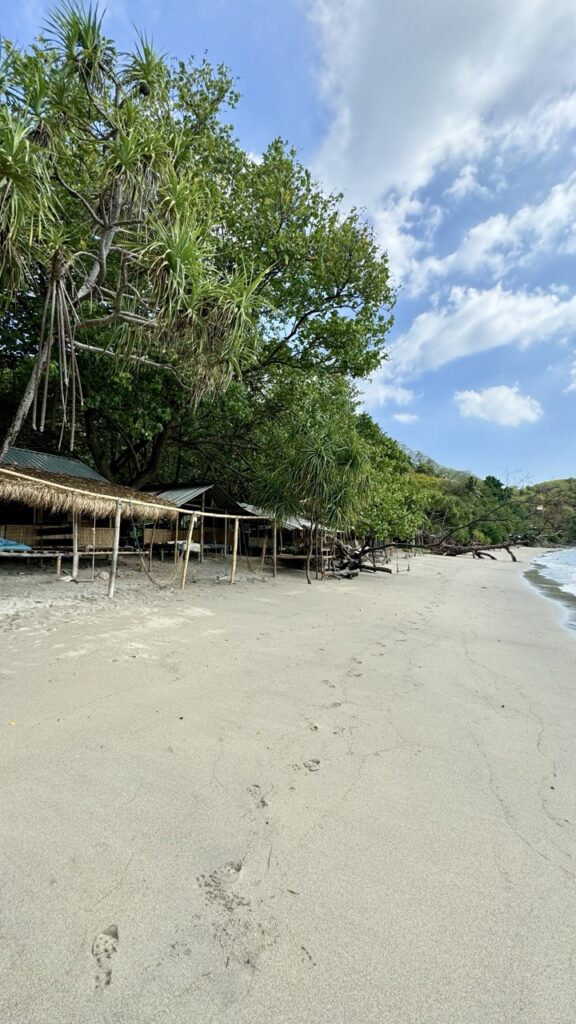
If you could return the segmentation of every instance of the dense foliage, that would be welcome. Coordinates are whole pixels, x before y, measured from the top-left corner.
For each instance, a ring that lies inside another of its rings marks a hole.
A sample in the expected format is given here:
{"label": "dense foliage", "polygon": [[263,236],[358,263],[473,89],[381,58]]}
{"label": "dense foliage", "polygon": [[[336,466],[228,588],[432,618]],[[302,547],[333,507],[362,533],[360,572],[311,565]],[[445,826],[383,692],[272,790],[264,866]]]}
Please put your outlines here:
{"label": "dense foliage", "polygon": [[532,544],[576,544],[576,479],[552,481],[532,486],[506,486],[494,476],[487,476],[483,481],[470,473],[442,467],[421,453],[413,453],[411,458],[415,473],[414,480],[420,492],[424,514],[421,521],[420,532],[430,540],[444,539],[463,544],[470,543],[501,544],[513,539]]}
{"label": "dense foliage", "polygon": [[549,536],[575,537],[574,489],[562,483],[559,499],[505,488],[496,480],[443,470],[426,458],[403,451],[357,405],[357,383],[383,362],[394,302],[386,256],[358,211],[344,212],[340,195],[326,195],[284,141],[274,140],[257,162],[242,150],[225,120],[238,99],[227,68],[168,60],[142,36],[127,55],[104,35],[99,12],[67,0],[50,17],[43,36],[25,51],[4,40],[0,63],[0,430],[5,443],[53,450],[68,445],[110,479],[138,486],[196,480],[212,481],[280,516],[297,514],[367,536],[410,541],[417,534],[497,542],[513,535],[543,537],[535,505],[545,503]]}

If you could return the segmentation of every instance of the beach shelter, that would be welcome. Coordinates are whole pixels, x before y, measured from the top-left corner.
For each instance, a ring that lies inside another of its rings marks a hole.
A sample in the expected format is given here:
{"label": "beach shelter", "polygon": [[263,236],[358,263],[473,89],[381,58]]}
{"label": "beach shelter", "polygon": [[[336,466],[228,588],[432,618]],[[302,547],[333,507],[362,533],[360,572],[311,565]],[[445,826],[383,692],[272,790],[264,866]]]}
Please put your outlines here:
{"label": "beach shelter", "polygon": [[[4,461],[0,465],[0,506],[5,518],[11,505],[15,504],[50,514],[66,514],[72,521],[72,536],[73,579],[77,574],[80,554],[79,539],[79,525],[82,515],[91,516],[92,520],[113,519],[111,531],[111,547],[109,553],[112,557],[112,570],[110,574],[109,596],[113,595],[114,589],[122,520],[151,522],[160,519],[176,519],[179,511],[176,505],[158,496],[110,483],[93,471],[96,478],[52,471],[45,468],[34,468]],[[10,524],[4,524],[0,528],[5,539],[27,543],[26,538],[10,535]],[[55,547],[49,553],[60,559],[66,552],[58,548],[58,534],[51,533],[51,539]],[[36,552],[20,552],[19,557],[32,557]],[[37,552],[37,557],[46,557],[46,546]]]}

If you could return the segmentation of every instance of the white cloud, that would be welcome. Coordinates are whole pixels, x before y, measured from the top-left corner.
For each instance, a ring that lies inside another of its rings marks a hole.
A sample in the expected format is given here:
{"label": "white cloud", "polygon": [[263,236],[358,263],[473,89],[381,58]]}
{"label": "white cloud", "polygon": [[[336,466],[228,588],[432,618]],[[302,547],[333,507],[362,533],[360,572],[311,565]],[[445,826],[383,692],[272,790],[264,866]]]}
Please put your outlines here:
{"label": "white cloud", "polygon": [[[435,282],[455,281],[490,284],[556,248],[563,253],[576,253],[576,177],[560,182],[547,195],[510,212],[504,201],[511,184],[520,179],[518,168],[534,160],[549,161],[576,129],[576,70],[572,59],[576,44],[576,12],[572,0],[488,0],[482,5],[453,0],[416,0],[393,8],[379,0],[309,0],[307,7],[320,31],[320,88],[332,121],[316,156],[315,170],[328,187],[344,190],[350,202],[366,209],[374,224],[378,241],[388,252],[393,283],[402,285],[411,299],[422,295]],[[502,196],[502,209],[470,229],[447,256],[437,253],[435,233],[442,219],[465,210],[466,200],[480,198],[487,202]],[[437,186],[444,208],[426,198],[425,190]]]}
{"label": "white cloud", "polygon": [[487,0],[482,4],[466,4],[459,0],[418,0],[392,8],[378,0],[312,0],[311,13],[320,29],[322,66],[319,83],[332,114],[332,124],[318,156],[318,168],[325,181],[347,190],[352,200],[374,210],[391,189],[409,197],[431,180],[437,169],[450,163],[473,163],[492,146],[525,149],[535,145],[553,147],[559,135],[574,126],[576,115],[573,54],[576,43],[576,21],[572,0]]}
{"label": "white cloud", "polygon": [[374,406],[382,406],[391,402],[398,406],[405,406],[411,403],[414,398],[414,392],[400,384],[390,383],[385,382],[380,372],[366,381],[363,386],[363,397],[365,405]]}
{"label": "white cloud", "polygon": [[477,168],[474,164],[467,163],[461,169],[453,183],[449,188],[445,190],[445,195],[452,198],[461,199],[472,194],[488,196],[491,191],[477,181]]}
{"label": "white cloud", "polygon": [[541,419],[543,412],[542,408],[538,401],[529,396],[521,395],[518,385],[511,387],[501,385],[479,391],[472,390],[460,391],[454,395],[454,399],[458,406],[461,416],[478,418],[502,426],[517,426],[523,423],[533,423]]}
{"label": "white cloud", "polygon": [[569,392],[576,391],[576,359],[575,359],[569,372],[569,381],[568,385],[565,389],[565,392]]}
{"label": "white cloud", "polygon": [[446,304],[420,314],[391,348],[389,361],[372,382],[375,388],[390,381],[418,375],[437,368],[459,358],[491,350],[504,345],[516,345],[521,348],[549,340],[565,340],[576,333],[576,294],[566,300],[553,293],[519,291],[508,291],[499,285],[491,289],[482,289],[454,287]]}
{"label": "white cloud", "polygon": [[508,272],[532,262],[539,256],[553,250],[557,253],[572,253],[576,251],[576,174],[572,174],[564,181],[556,183],[540,203],[526,204],[510,215],[499,213],[479,223],[469,230],[456,250],[444,258],[429,257],[418,262],[414,260],[402,268],[412,274],[411,291],[416,294],[424,290],[432,279],[454,275],[488,273],[492,278],[503,277]]}
{"label": "white cloud", "polygon": [[415,414],[411,413],[396,413],[393,417],[394,420],[403,424],[411,424],[419,420],[419,416]]}

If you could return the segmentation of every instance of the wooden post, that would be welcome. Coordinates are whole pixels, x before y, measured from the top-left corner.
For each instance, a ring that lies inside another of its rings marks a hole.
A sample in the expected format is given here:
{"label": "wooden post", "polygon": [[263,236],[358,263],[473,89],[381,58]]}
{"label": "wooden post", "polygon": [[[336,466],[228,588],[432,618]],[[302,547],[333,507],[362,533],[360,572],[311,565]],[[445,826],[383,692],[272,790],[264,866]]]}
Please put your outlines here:
{"label": "wooden post", "polygon": [[[200,543],[199,562],[203,563],[204,559],[204,526],[205,518],[203,514],[201,518],[200,529]],[[205,510],[205,491],[202,495],[202,512],[206,511]]]}
{"label": "wooden post", "polygon": [[265,561],[266,555],[267,546],[268,538],[267,532],[264,537],[264,540],[262,548],[261,557],[261,569],[263,569]]}
{"label": "wooden post", "polygon": [[92,531],[92,581],[96,580],[95,579],[95,562],[96,554],[95,556],[96,546],[96,517],[94,514],[93,518]]}
{"label": "wooden post", "polygon": [[228,550],[228,518],[225,519],[224,536],[224,550],[223,554],[224,556],[224,560],[228,559],[227,558]]}
{"label": "wooden post", "polygon": [[73,549],[72,572],[72,579],[77,581],[79,564],[78,539],[78,518],[77,514],[74,510],[72,513],[72,543]]}
{"label": "wooden post", "polygon": [[56,559],[56,574],[58,578],[61,576],[61,572],[62,556],[58,555]]}
{"label": "wooden post", "polygon": [[196,516],[191,515],[188,527],[184,560],[182,572],[180,589],[183,590],[185,586],[187,574],[193,531],[196,519]]}
{"label": "wooden post", "polygon": [[112,598],[114,594],[117,566],[119,545],[121,521],[121,511],[122,505],[119,499],[116,503],[112,559],[112,562],[109,579],[108,594],[108,598]]}
{"label": "wooden post", "polygon": [[237,562],[238,547],[239,527],[239,520],[237,516],[234,520],[234,532],[233,539],[232,562],[230,581],[232,585],[235,581]]}
{"label": "wooden post", "polygon": [[157,521],[155,520],[153,524],[149,550],[149,571],[153,570],[152,569],[153,548],[156,525]]}
{"label": "wooden post", "polygon": [[177,513],[175,524],[174,547],[174,564],[176,564],[178,559],[178,552],[179,530],[179,513]]}
{"label": "wooden post", "polygon": [[276,578],[277,574],[277,525],[275,521],[273,527],[273,577]]}

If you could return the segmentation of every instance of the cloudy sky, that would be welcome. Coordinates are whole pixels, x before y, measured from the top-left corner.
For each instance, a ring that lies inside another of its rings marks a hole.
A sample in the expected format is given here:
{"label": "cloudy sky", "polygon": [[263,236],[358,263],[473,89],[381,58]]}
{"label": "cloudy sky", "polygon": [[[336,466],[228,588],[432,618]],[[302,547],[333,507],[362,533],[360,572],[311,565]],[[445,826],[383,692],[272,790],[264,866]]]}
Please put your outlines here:
{"label": "cloudy sky", "polygon": [[[412,448],[422,449],[442,463],[515,482],[576,474],[576,4],[569,0],[385,0],[109,0],[106,29],[123,45],[130,41],[133,23],[147,28],[159,48],[181,57],[191,53],[231,65],[243,97],[234,121],[242,143],[256,154],[277,134],[290,140],[326,187],[344,190],[348,203],[364,207],[388,253],[399,295],[388,363],[365,387],[365,404],[384,429]],[[50,6],[39,0],[26,0],[0,16],[0,33],[27,42]]]}

